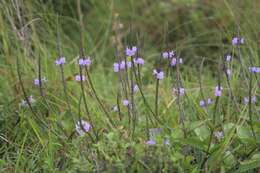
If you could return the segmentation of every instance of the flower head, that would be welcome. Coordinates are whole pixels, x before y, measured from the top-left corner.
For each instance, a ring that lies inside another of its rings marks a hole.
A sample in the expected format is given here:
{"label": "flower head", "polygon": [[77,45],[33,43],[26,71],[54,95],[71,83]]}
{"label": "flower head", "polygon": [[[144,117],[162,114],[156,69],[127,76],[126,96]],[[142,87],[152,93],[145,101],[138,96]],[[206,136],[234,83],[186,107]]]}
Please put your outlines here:
{"label": "flower head", "polygon": [[216,131],[215,133],[214,131],[214,135],[218,140],[222,140],[220,139],[224,138],[224,134],[223,131]]}
{"label": "flower head", "polygon": [[137,51],[137,47],[135,46],[131,47],[126,47],[126,48],[125,52],[126,56],[134,56],[135,55]]}
{"label": "flower head", "polygon": [[120,67],[119,63],[115,63],[113,64],[114,70],[114,72],[119,72],[120,68]]}
{"label": "flower head", "polygon": [[[30,104],[32,104],[36,101],[35,100],[32,95],[28,96],[27,98]],[[28,105],[27,100],[25,99],[21,101],[20,106],[25,107],[29,106]]]}
{"label": "flower head", "polygon": [[158,69],[154,69],[153,71],[153,75],[159,80],[162,80],[164,77],[164,72]]}
{"label": "flower head", "polygon": [[139,88],[137,84],[135,84],[133,88],[133,91],[136,92],[140,89]]}
{"label": "flower head", "polygon": [[56,65],[61,65],[65,64],[66,60],[65,57],[61,56],[63,57],[58,58],[55,62]]}
{"label": "flower head", "polygon": [[44,76],[40,81],[38,78],[34,79],[34,85],[36,86],[40,86],[40,82],[43,83],[47,82],[46,78]]}
{"label": "flower head", "polygon": [[124,106],[128,106],[129,104],[129,100],[125,99],[124,101],[123,99],[123,104]]}
{"label": "flower head", "polygon": [[82,66],[90,66],[92,62],[90,58],[91,57],[86,57],[88,58],[80,58],[79,61],[79,65]]}
{"label": "flower head", "polygon": [[207,106],[206,105],[204,99],[203,101],[202,99],[199,103],[201,107]]}
{"label": "flower head", "polygon": [[232,40],[232,45],[239,45],[244,44],[244,38],[242,37],[233,37]]}
{"label": "flower head", "polygon": [[77,132],[80,136],[84,136],[84,134],[90,131],[92,127],[91,126],[87,121],[81,120],[77,122],[75,126]]}
{"label": "flower head", "polygon": [[155,141],[150,139],[151,140],[146,141],[146,143],[149,147],[150,146],[156,145],[156,142]]}
{"label": "flower head", "polygon": [[144,65],[144,59],[143,59],[139,57],[134,59],[134,63],[137,65]]}
{"label": "flower head", "polygon": [[175,55],[174,51],[166,51],[162,52],[162,57],[165,59],[170,59],[171,58]]}
{"label": "flower head", "polygon": [[225,60],[228,62],[230,62],[232,57],[230,56],[232,55],[226,55]]}
{"label": "flower head", "polygon": [[253,73],[260,73],[260,67],[249,67],[250,72]]}
{"label": "flower head", "polygon": [[115,104],[112,108],[113,113],[114,112],[117,112],[118,110],[118,106],[116,105]]}
{"label": "flower head", "polygon": [[85,76],[81,75],[76,75],[75,78],[76,81],[85,81],[86,77],[85,79]]}
{"label": "flower head", "polygon": [[183,88],[173,88],[173,94],[176,94],[182,96],[185,94],[185,89]]}
{"label": "flower head", "polygon": [[220,86],[216,86],[215,89],[215,96],[220,97],[222,93],[222,89],[224,89]]}
{"label": "flower head", "polygon": [[[256,97],[257,96],[252,96],[251,101],[251,103],[255,104],[257,100]],[[249,97],[244,97],[244,104],[248,104],[249,102]]]}
{"label": "flower head", "polygon": [[230,78],[232,74],[232,71],[230,69],[226,69],[226,73],[228,78]]}

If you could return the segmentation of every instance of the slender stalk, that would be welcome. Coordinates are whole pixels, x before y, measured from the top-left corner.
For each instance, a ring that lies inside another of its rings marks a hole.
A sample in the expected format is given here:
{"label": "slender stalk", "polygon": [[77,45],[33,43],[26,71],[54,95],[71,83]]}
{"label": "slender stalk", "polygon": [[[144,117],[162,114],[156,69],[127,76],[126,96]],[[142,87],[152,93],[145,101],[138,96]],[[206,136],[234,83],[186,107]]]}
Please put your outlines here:
{"label": "slender stalk", "polygon": [[249,106],[249,110],[248,112],[250,121],[249,124],[255,140],[256,140],[256,136],[253,125],[252,114],[252,73],[250,73],[249,86],[249,104],[248,102]]}

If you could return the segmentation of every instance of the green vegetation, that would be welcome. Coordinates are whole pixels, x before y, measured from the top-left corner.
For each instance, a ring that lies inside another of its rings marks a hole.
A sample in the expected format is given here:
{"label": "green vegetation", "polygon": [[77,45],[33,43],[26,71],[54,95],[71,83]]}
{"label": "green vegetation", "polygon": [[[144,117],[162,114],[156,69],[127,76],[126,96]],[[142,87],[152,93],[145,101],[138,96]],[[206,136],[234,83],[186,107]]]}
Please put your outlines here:
{"label": "green vegetation", "polygon": [[[190,172],[195,173],[204,172],[225,173],[242,172],[255,173],[260,172],[260,141],[259,72],[260,60],[259,56],[260,0],[220,0],[216,1],[204,0],[80,0],[0,0],[0,172],[154,172]],[[133,66],[114,73],[113,63],[127,61]],[[92,62],[89,67],[79,66],[78,60],[89,55]],[[137,46],[138,50],[134,56],[126,56],[125,52],[126,46]],[[155,68],[164,72],[164,77],[161,81],[152,73]],[[161,53],[173,50],[175,54],[171,59],[163,59]],[[145,60],[144,66],[134,64],[137,54]],[[56,65],[55,61],[63,55],[66,59],[65,65]],[[244,39],[244,43],[231,44],[235,37]],[[76,81],[75,76],[81,74],[86,77],[85,81]],[[216,86],[222,87],[221,96],[216,96]],[[87,129],[84,122],[90,123],[91,128]],[[256,67],[258,71],[253,72],[250,67]],[[178,62],[171,66],[173,58]],[[232,60],[225,60],[229,54]],[[184,93],[177,91],[184,87]],[[181,57],[184,63],[178,63]],[[133,91],[136,84],[138,91]],[[207,102],[210,97],[213,103]],[[36,79],[44,79],[37,83]],[[124,100],[129,100],[127,105]],[[232,73],[228,74],[229,69]]]}

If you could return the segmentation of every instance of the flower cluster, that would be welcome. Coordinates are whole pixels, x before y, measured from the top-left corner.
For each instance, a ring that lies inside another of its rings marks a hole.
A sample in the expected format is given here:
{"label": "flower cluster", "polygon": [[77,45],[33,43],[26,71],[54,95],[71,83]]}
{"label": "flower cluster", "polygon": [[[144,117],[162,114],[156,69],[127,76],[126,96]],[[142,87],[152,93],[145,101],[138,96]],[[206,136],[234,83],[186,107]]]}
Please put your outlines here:
{"label": "flower cluster", "polygon": [[260,73],[260,67],[249,67],[250,72],[255,73]]}
{"label": "flower cluster", "polygon": [[214,131],[214,136],[219,140],[223,139],[224,137],[224,132],[222,131],[216,131],[215,133]]}
{"label": "flower cluster", "polygon": [[231,55],[229,55],[229,54],[225,56],[225,61],[230,62],[232,58]]}
{"label": "flower cluster", "polygon": [[164,72],[159,69],[154,69],[153,72],[154,77],[155,76],[157,80],[162,80],[164,77]]}
{"label": "flower cluster", "polygon": [[178,59],[174,57],[171,59],[171,61],[170,65],[173,67],[177,65],[177,63],[180,64],[184,63],[183,62],[182,58],[178,58]]}
{"label": "flower cluster", "polygon": [[[257,100],[256,97],[257,96],[252,96],[251,101],[251,103],[255,104]],[[244,97],[244,104],[248,104],[249,102],[249,97]]]}
{"label": "flower cluster", "polygon": [[[27,107],[28,105],[27,101],[25,100],[27,99],[25,99],[21,101],[20,106],[23,107]],[[31,94],[29,97],[27,97],[30,104],[32,104],[36,101],[35,100]]]}
{"label": "flower cluster", "polygon": [[85,81],[86,79],[86,77],[82,75],[76,75],[75,78],[76,81]]}
{"label": "flower cluster", "polygon": [[134,59],[134,64],[139,65],[144,65],[144,59],[143,59],[139,57],[138,57]]}
{"label": "flower cluster", "polygon": [[131,47],[126,47],[125,52],[126,56],[134,56],[135,55],[137,51],[137,47],[135,46]]}
{"label": "flower cluster", "polygon": [[220,97],[222,94],[222,90],[223,88],[222,87],[218,85],[218,86],[215,87],[215,96]]}
{"label": "flower cluster", "polygon": [[209,105],[213,103],[212,99],[210,98],[208,98],[207,101],[203,100],[202,99],[199,103],[201,107],[206,107],[204,106]]}
{"label": "flower cluster", "polygon": [[90,58],[91,57],[86,57],[88,58],[80,58],[79,61],[79,65],[82,66],[90,66],[92,62]]}
{"label": "flower cluster", "polygon": [[173,94],[180,95],[178,96],[183,96],[185,93],[185,89],[181,87],[182,88],[173,88]]}
{"label": "flower cluster", "polygon": [[90,131],[92,127],[87,121],[81,120],[77,122],[75,126],[77,132],[80,136],[84,136],[84,134]]}
{"label": "flower cluster", "polygon": [[36,86],[40,86],[40,81],[42,84],[48,81],[46,79],[44,76],[41,80],[37,78],[34,79],[34,85]]}
{"label": "flower cluster", "polygon": [[132,67],[132,63],[130,61],[124,62],[126,61],[122,61],[119,63],[115,63],[113,64],[114,68],[114,72],[120,72],[118,71],[123,70],[126,68],[126,64],[128,68],[131,68]]}
{"label": "flower cluster", "polygon": [[170,59],[174,57],[175,55],[174,51],[166,51],[162,52],[162,57],[165,59]]}
{"label": "flower cluster", "polygon": [[66,61],[65,57],[61,56],[63,57],[59,57],[55,62],[55,63],[57,66],[60,65],[64,65]]}
{"label": "flower cluster", "polygon": [[233,37],[232,40],[232,45],[239,45],[244,44],[244,38],[242,37]]}

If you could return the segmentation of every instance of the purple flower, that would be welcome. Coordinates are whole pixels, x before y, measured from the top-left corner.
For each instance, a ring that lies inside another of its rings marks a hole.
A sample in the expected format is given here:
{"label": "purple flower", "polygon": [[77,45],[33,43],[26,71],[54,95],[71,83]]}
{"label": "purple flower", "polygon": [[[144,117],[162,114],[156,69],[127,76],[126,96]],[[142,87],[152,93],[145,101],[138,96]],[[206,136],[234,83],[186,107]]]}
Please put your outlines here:
{"label": "purple flower", "polygon": [[133,88],[133,91],[136,92],[140,89],[139,88],[138,85],[135,84]]}
{"label": "purple flower", "polygon": [[164,77],[164,72],[158,69],[154,69],[153,71],[153,75],[159,80],[162,80]]}
{"label": "purple flower", "polygon": [[260,67],[249,67],[250,72],[255,73],[260,73]]}
{"label": "purple flower", "polygon": [[124,106],[128,106],[129,104],[129,102],[126,98],[124,101],[123,99],[123,104]]}
{"label": "purple flower", "polygon": [[90,66],[92,61],[91,61],[90,57],[86,58],[83,58],[79,59],[79,65],[82,66]]}
{"label": "purple flower", "polygon": [[134,59],[134,63],[137,65],[144,65],[144,59],[143,59],[139,57]]}
{"label": "purple flower", "polygon": [[146,141],[146,143],[149,147],[150,146],[156,145],[156,142],[155,141],[150,139],[151,140]]}
{"label": "purple flower", "polygon": [[233,37],[232,41],[232,45],[239,45],[244,44],[244,38],[242,37]]}
{"label": "purple flower", "polygon": [[127,63],[127,67],[130,68],[132,67],[132,63],[128,61]]}
{"label": "purple flower", "polygon": [[228,62],[230,62],[232,57],[230,56],[232,55],[226,55],[225,60]]}
{"label": "purple flower", "polygon": [[164,51],[166,52],[162,52],[162,56],[164,59],[168,59],[172,58],[175,54],[174,51]]}
{"label": "purple flower", "polygon": [[56,66],[57,65],[61,65],[65,64],[65,61],[66,63],[65,57],[61,57],[59,58],[55,61]]}
{"label": "purple flower", "polygon": [[82,81],[80,80],[85,81],[86,77],[85,79],[85,76],[76,75],[75,78],[76,81]]}
{"label": "purple flower", "polygon": [[113,64],[114,68],[114,72],[119,72],[120,68],[120,65],[117,63],[115,63]]}
{"label": "purple flower", "polygon": [[126,66],[126,65],[125,61],[121,61],[119,68],[120,66],[120,70],[124,70]]}
{"label": "purple flower", "polygon": [[226,73],[228,78],[230,78],[232,74],[232,71],[230,69],[226,69]]}
{"label": "purple flower", "polygon": [[[32,95],[31,95],[27,97],[30,104],[32,104],[36,101],[35,100]],[[25,99],[21,101],[20,106],[25,107],[29,106],[28,105],[26,99]]]}
{"label": "purple flower", "polygon": [[222,93],[222,89],[224,89],[220,86],[216,86],[215,89],[215,96],[220,97]]}
{"label": "purple flower", "polygon": [[126,48],[125,52],[126,56],[134,56],[136,54],[137,48],[136,46],[131,47],[133,48],[127,47]]}
{"label": "purple flower", "polygon": [[204,99],[203,101],[202,99],[199,103],[201,107],[207,106],[206,105]]}
{"label": "purple flower", "polygon": [[173,89],[173,93],[176,94],[180,94],[178,95],[183,96],[185,93],[185,89],[183,88],[176,88],[178,89],[174,88]]}
{"label": "purple flower", "polygon": [[177,63],[177,59],[176,58],[172,58],[171,63],[172,68],[174,65],[175,67]]}
{"label": "purple flower", "polygon": [[216,131],[215,133],[214,131],[214,136],[219,140],[223,139],[224,138],[224,134],[223,131]]}
{"label": "purple flower", "polygon": [[[39,86],[40,85],[40,81],[37,77],[35,80],[34,78],[34,84],[35,86]],[[46,78],[44,77],[41,79],[41,83],[43,83],[47,82]]]}
{"label": "purple flower", "polygon": [[92,127],[91,126],[87,121],[81,120],[77,122],[75,126],[76,126],[76,130],[77,132],[80,136],[84,136],[84,134],[90,131]]}
{"label": "purple flower", "polygon": [[212,104],[213,102],[211,98],[208,98],[207,101],[208,105]]}
{"label": "purple flower", "polygon": [[[252,96],[251,101],[251,103],[255,104],[257,100],[256,97],[257,96]],[[244,104],[248,104],[249,102],[249,98],[248,97],[244,97]]]}

